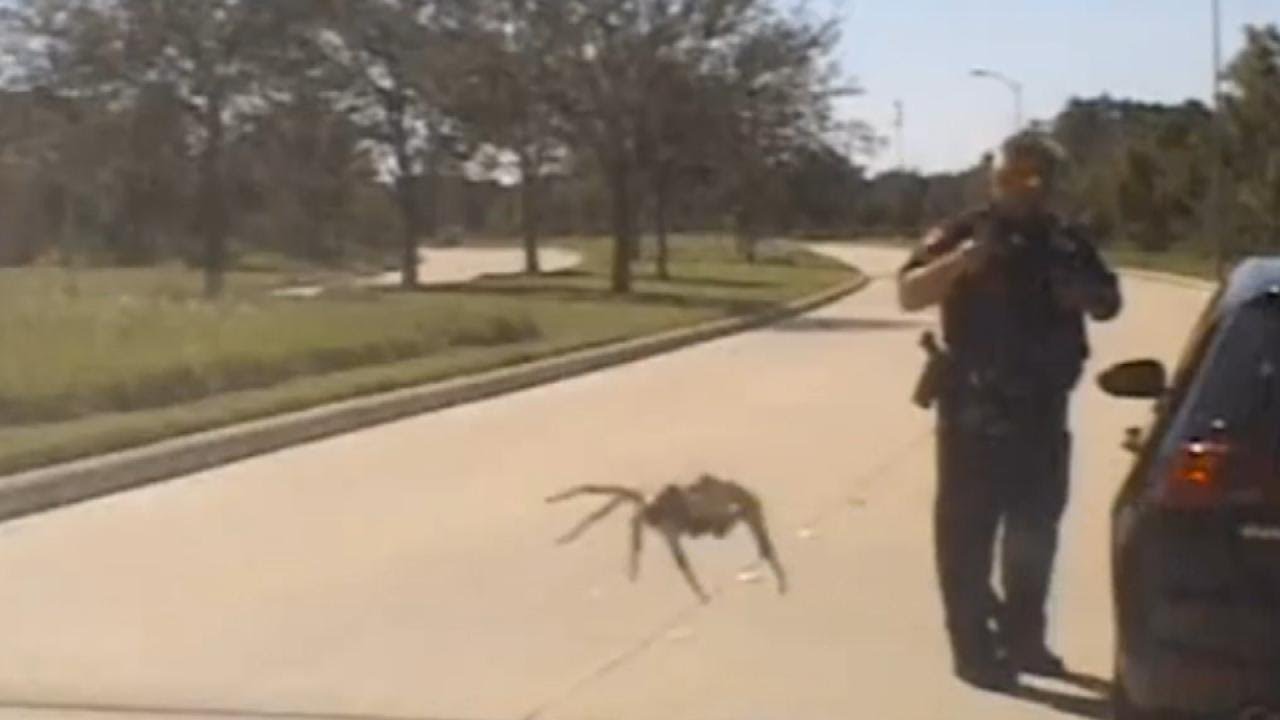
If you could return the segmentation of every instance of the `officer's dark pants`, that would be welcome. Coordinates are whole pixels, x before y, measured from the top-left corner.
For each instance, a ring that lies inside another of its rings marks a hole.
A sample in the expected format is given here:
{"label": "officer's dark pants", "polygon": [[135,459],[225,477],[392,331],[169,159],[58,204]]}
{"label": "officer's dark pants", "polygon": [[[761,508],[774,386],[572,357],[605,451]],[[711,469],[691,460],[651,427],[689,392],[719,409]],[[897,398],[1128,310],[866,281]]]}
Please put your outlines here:
{"label": "officer's dark pants", "polygon": [[[1045,643],[1047,598],[1058,537],[1058,526],[1066,504],[1068,490],[1070,437],[1066,429],[1067,397],[1055,395],[1024,404],[1013,412],[982,413],[963,398],[944,399],[939,409],[938,452],[939,485],[935,513],[936,560],[956,665],[991,662],[1001,646],[1012,651],[1038,648]],[[991,588],[993,556],[998,529],[1002,527],[1002,601]]]}

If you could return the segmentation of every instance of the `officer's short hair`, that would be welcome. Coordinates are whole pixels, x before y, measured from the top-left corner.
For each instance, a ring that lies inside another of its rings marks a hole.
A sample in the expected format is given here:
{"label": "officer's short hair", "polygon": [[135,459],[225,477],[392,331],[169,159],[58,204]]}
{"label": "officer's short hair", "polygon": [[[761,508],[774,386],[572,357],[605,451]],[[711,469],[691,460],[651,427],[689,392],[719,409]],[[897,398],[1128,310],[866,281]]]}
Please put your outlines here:
{"label": "officer's short hair", "polygon": [[1040,171],[1046,180],[1053,180],[1067,163],[1067,154],[1060,144],[1047,134],[1036,131],[1026,131],[1013,136],[1004,142],[1000,149],[997,167],[1005,167],[1008,163],[1019,160],[1032,162]]}

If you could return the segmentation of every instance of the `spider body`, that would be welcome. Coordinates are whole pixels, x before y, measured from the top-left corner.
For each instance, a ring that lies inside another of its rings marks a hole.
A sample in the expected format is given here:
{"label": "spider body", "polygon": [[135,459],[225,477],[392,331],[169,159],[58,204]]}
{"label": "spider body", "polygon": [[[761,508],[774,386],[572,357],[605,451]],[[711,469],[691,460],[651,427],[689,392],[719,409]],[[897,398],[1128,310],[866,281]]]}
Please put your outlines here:
{"label": "spider body", "polygon": [[618,486],[585,485],[548,498],[548,502],[560,502],[584,495],[598,495],[612,498],[606,504],[583,520],[571,531],[559,539],[560,544],[566,544],[580,537],[586,530],[624,504],[634,508],[631,520],[630,575],[633,581],[638,575],[645,527],[655,530],[664,537],[678,567],[694,592],[706,603],[708,598],[690,565],[681,543],[681,538],[726,537],[740,522],[747,525],[755,540],[761,559],[769,564],[777,580],[779,591],[786,592],[787,584],[785,572],[779,562],[767,529],[761,504],[755,495],[739,484],[704,474],[691,485],[669,485],[650,499],[635,489]]}

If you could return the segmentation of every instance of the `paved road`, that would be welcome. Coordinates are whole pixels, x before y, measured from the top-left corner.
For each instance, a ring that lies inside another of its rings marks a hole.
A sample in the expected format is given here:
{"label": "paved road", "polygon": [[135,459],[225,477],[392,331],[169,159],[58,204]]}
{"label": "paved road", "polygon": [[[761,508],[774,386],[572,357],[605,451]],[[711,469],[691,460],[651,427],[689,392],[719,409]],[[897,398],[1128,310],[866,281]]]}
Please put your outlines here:
{"label": "paved road", "polygon": [[[0,717],[75,718],[187,717],[555,719],[968,718],[1103,717],[1102,702],[1077,687],[1044,685],[1025,700],[975,693],[950,680],[930,566],[931,421],[906,401],[919,362],[914,342],[927,319],[900,316],[889,283],[880,281],[861,294],[809,317],[608,372],[310,445],[0,527]],[[654,487],[706,470],[737,477],[764,495],[794,587],[786,598],[742,571],[752,557],[747,538],[693,546],[694,561],[716,596],[705,608],[694,602],[663,552],[652,544],[638,585],[624,579],[625,534],[618,517],[566,549],[551,541],[592,507],[546,507],[543,496],[576,483],[607,481]],[[1118,448],[1124,426],[1143,420],[1147,408],[1103,399],[1090,388],[1078,401],[1078,473],[1055,604],[1058,644],[1079,671],[1104,677],[1110,667],[1105,508],[1127,461]],[[1171,358],[1204,297],[1192,290],[1129,280],[1130,308],[1123,322],[1096,333],[1098,364],[1145,353]],[[902,259],[896,250],[840,250],[873,274],[888,274]]]}

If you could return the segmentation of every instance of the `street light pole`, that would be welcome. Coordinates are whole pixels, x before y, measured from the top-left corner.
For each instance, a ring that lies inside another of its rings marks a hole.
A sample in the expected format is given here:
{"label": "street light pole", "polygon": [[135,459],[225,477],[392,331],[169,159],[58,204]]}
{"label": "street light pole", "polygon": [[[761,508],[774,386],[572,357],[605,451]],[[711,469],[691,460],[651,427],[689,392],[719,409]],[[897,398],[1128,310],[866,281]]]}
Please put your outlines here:
{"label": "street light pole", "polygon": [[973,77],[995,80],[1006,86],[1013,95],[1015,107],[1015,132],[1021,131],[1024,125],[1023,92],[1023,84],[997,71],[979,68],[971,71]]}
{"label": "street light pole", "polygon": [[1212,41],[1213,63],[1213,87],[1216,100],[1220,87],[1222,73],[1221,10],[1221,0],[1212,0],[1212,27],[1213,37]]}
{"label": "street light pole", "polygon": [[1221,0],[1211,0],[1212,24],[1212,97],[1213,107],[1210,193],[1206,210],[1205,238],[1215,246],[1217,271],[1220,279],[1226,276],[1228,260],[1227,234],[1222,227],[1224,170],[1222,166],[1225,149],[1225,135],[1223,99],[1221,89],[1222,75],[1221,6]]}
{"label": "street light pole", "polygon": [[905,171],[906,167],[905,150],[905,123],[904,104],[900,99],[894,102],[895,110],[895,142],[897,147],[898,161],[898,167],[899,171]]}

